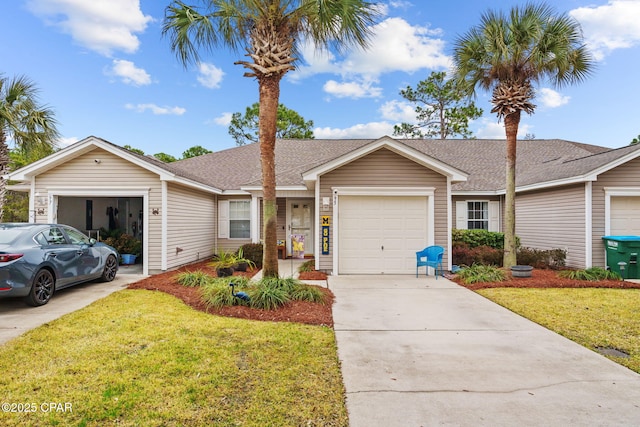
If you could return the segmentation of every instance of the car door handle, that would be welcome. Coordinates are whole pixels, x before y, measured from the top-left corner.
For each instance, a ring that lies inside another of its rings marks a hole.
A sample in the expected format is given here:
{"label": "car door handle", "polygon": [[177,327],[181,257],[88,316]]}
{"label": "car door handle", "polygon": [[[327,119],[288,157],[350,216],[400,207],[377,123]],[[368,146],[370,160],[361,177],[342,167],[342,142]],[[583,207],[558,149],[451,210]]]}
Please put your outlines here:
{"label": "car door handle", "polygon": [[49,253],[49,256],[52,257],[56,257],[57,255],[57,253],[56,253],[52,252],[54,253]]}
{"label": "car door handle", "polygon": [[84,251],[80,250],[79,249],[76,253],[79,255],[83,255]]}

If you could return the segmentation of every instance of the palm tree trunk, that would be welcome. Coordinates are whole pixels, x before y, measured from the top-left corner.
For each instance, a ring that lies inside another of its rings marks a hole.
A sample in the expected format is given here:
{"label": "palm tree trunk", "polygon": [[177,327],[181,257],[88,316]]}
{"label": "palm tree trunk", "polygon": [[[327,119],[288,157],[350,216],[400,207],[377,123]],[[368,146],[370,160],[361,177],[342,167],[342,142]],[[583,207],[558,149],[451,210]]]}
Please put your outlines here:
{"label": "palm tree trunk", "polygon": [[277,242],[276,180],[275,175],[275,149],[277,117],[277,111],[279,100],[279,84],[281,76],[276,74],[270,76],[260,77],[259,82],[259,102],[260,106],[259,115],[259,137],[262,173],[263,199],[264,241],[263,264],[263,277],[278,277]]}
{"label": "palm tree trunk", "polygon": [[504,239],[504,248],[503,265],[507,268],[517,264],[516,255],[516,244],[515,227],[516,223],[515,210],[515,189],[516,167],[516,154],[517,136],[521,113],[519,110],[511,114],[506,115],[504,119],[506,134],[506,181]]}

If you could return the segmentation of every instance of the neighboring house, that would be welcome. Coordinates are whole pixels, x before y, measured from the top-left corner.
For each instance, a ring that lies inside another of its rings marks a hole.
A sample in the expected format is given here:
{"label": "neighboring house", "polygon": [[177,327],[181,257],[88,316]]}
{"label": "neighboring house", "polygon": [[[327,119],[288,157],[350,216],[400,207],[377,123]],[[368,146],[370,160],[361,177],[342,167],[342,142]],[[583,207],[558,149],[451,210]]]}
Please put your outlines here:
{"label": "neighboring house", "polygon": [[[278,140],[276,146],[278,239],[285,242],[287,255],[301,248],[291,240],[304,241],[303,254],[315,257],[317,269],[336,274],[415,274],[415,252],[433,243],[445,247],[445,265],[451,266],[451,228],[480,228],[497,231],[502,229],[506,144],[504,140],[399,140],[385,137],[375,140]],[[94,234],[110,220],[143,240],[143,272],[157,273],[208,257],[220,250],[234,250],[243,244],[262,240],[260,146],[251,144],[170,163],[134,153],[100,138],[90,137],[8,175],[11,180],[22,182],[13,188],[30,192],[30,220],[37,222],[63,222]],[[518,144],[516,216],[517,232],[523,246],[544,249],[561,248],[567,250],[567,265],[575,267],[605,266],[602,235],[640,233],[640,145],[613,149],[560,140],[522,140]]]}

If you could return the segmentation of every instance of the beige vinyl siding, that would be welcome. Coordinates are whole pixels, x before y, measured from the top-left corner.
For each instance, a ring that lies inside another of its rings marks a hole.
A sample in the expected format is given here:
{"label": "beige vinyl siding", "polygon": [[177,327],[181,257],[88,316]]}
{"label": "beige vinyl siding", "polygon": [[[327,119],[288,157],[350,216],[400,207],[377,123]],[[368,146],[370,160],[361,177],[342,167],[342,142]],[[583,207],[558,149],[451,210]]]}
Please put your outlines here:
{"label": "beige vinyl siding", "polygon": [[[434,215],[435,231],[434,229],[435,244],[448,248],[447,209],[447,181],[446,177],[393,152],[387,149],[380,149],[320,177],[320,188],[319,201],[324,197],[328,197],[333,201],[332,187],[435,187]],[[321,271],[333,271],[333,254],[335,242],[330,238],[330,255],[319,255]],[[327,215],[331,217],[331,236],[336,225],[333,216],[333,202],[328,211],[321,209],[320,216]],[[322,242],[321,227],[317,226],[316,234],[318,241]],[[448,265],[448,253],[445,252],[444,265]],[[316,218],[316,224],[320,223],[320,218]]]}
{"label": "beige vinyl siding", "polygon": [[522,246],[545,250],[558,248],[567,250],[566,266],[575,267],[584,267],[586,262],[585,215],[585,184],[579,184],[546,191],[527,193],[518,193],[516,200],[516,234],[520,239]]}
{"label": "beige vinyl siding", "polygon": [[[169,184],[167,190],[168,201],[167,206],[167,266],[169,270],[191,262],[213,256],[217,225],[215,220],[216,204],[215,195],[202,192],[173,184]],[[177,252],[177,248],[183,249]]]}
{"label": "beige vinyl siding", "polygon": [[[243,245],[251,242],[251,238],[244,239],[230,238],[223,238],[217,237],[216,239],[215,252],[224,251],[235,251]],[[217,200],[242,200],[249,201],[253,202],[250,197],[229,197],[219,196]],[[217,214],[216,216],[216,227],[217,225]],[[218,235],[216,230],[215,236]],[[255,224],[251,224],[252,228]]]}
{"label": "beige vinyl siding", "polygon": [[613,169],[598,176],[597,181],[593,182],[592,187],[593,225],[592,229],[593,251],[593,265],[605,267],[605,248],[601,237],[605,235],[605,188],[622,188],[627,187],[636,189],[640,187],[640,159],[637,158]]}
{"label": "beige vinyl siding", "polygon": [[[35,179],[35,191],[42,196],[48,195],[49,189],[57,190],[70,189],[81,191],[86,190],[86,195],[93,195],[97,189],[114,190],[119,189],[148,190],[150,210],[161,207],[161,186],[158,175],[150,172],[104,150],[97,148],[89,152],[61,164],[50,170],[39,175]],[[150,270],[159,270],[161,266],[161,215],[153,215],[149,212],[144,212],[149,221],[148,240],[148,252],[145,257]],[[46,222],[48,217],[48,205],[43,215],[37,215],[36,222]],[[95,163],[96,158],[101,163]]]}

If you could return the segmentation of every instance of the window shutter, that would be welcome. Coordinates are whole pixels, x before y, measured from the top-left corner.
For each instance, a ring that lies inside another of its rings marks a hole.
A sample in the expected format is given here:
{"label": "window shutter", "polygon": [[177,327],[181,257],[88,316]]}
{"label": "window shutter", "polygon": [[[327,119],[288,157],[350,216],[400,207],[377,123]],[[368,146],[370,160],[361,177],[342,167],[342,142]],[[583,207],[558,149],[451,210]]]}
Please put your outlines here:
{"label": "window shutter", "polygon": [[467,215],[468,217],[467,208],[467,203],[464,201],[456,201],[456,216],[455,227],[458,229],[468,229]]}
{"label": "window shutter", "polygon": [[229,200],[219,200],[218,203],[218,238],[229,238]]}
{"label": "window shutter", "polygon": [[490,201],[488,209],[489,217],[489,222],[488,227],[489,231],[496,232],[500,232],[500,203],[497,201]]}

